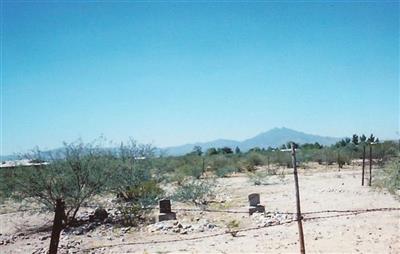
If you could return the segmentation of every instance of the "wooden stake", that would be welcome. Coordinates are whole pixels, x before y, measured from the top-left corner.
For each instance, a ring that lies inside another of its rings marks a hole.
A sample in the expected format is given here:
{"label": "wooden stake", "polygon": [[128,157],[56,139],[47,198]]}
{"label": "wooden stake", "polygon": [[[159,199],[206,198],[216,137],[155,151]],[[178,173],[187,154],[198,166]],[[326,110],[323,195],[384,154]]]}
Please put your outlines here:
{"label": "wooden stake", "polygon": [[365,170],[365,146],[363,143],[363,151],[362,166],[362,186],[364,186]]}
{"label": "wooden stake", "polygon": [[371,186],[372,178],[372,144],[370,144],[369,149],[369,186]]}
{"label": "wooden stake", "polygon": [[61,231],[63,228],[62,222],[64,214],[64,208],[65,204],[64,203],[61,199],[57,199],[56,202],[55,214],[53,224],[51,239],[50,243],[49,254],[56,254],[57,252],[59,241]]}
{"label": "wooden stake", "polygon": [[296,193],[296,202],[297,214],[297,218],[299,234],[300,248],[300,252],[301,254],[305,254],[305,250],[304,239],[302,223],[302,217],[301,213],[300,200],[299,187],[297,169],[296,158],[295,149],[295,145],[293,142],[292,147],[292,160],[294,172],[295,187]]}

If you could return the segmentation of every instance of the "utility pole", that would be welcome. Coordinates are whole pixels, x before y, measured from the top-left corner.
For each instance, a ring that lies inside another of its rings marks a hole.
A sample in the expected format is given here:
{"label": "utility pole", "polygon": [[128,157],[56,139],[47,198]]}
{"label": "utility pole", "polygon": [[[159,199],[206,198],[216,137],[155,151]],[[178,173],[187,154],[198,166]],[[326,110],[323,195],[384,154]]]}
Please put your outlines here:
{"label": "utility pole", "polygon": [[296,200],[297,216],[298,228],[299,232],[300,250],[301,254],[305,254],[304,236],[303,233],[302,219],[300,203],[300,198],[299,189],[298,176],[297,171],[296,156],[295,145],[293,142],[292,147],[292,160],[294,172],[295,187],[296,193]]}

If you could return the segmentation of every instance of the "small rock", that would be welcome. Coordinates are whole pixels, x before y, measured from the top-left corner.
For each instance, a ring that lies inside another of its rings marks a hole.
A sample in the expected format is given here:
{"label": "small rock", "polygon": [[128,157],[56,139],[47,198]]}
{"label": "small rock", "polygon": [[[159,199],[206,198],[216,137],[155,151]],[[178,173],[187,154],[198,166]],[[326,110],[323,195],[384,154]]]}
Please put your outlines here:
{"label": "small rock", "polygon": [[164,225],[160,224],[158,225],[156,225],[155,229],[158,230],[163,230],[164,229]]}
{"label": "small rock", "polygon": [[132,228],[128,227],[124,227],[126,228],[121,228],[121,233],[126,233]]}
{"label": "small rock", "polygon": [[108,218],[108,212],[103,208],[97,208],[94,213],[94,214],[89,216],[89,220],[91,221],[98,220],[103,221]]}
{"label": "small rock", "polygon": [[39,239],[40,241],[44,241],[48,239],[50,236],[46,235],[42,236],[40,236]]}
{"label": "small rock", "polygon": [[181,234],[185,234],[189,233],[185,230],[184,230],[179,233]]}
{"label": "small rock", "polygon": [[216,225],[215,224],[211,224],[211,223],[207,225],[208,230],[209,229],[212,229],[216,227]]}
{"label": "small rock", "polygon": [[80,228],[78,228],[72,232],[76,235],[82,235],[84,233],[83,229],[79,227]]}

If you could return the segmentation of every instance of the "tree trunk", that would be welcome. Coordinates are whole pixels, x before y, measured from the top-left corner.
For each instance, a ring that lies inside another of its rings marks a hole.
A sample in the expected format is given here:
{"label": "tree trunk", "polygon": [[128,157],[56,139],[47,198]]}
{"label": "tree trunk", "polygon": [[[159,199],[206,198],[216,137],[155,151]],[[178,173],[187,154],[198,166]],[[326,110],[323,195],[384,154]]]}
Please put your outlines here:
{"label": "tree trunk", "polygon": [[56,202],[55,214],[53,224],[51,239],[50,243],[49,254],[56,254],[57,252],[59,241],[61,231],[63,228],[63,223],[62,223],[65,211],[65,206],[64,202],[60,199],[57,199]]}

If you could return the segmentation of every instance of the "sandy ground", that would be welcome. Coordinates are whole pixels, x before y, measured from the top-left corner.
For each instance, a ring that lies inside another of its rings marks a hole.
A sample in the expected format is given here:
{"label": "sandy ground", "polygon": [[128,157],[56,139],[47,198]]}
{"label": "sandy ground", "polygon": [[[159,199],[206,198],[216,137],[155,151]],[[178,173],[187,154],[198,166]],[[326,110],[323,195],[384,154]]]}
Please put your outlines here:
{"label": "sandy ground", "polygon": [[[350,167],[339,172],[335,168],[327,169],[315,165],[306,170],[300,170],[299,179],[302,210],[305,214],[303,224],[305,236],[305,245],[307,253],[400,253],[400,210],[365,212],[359,213],[333,212],[306,214],[310,212],[317,212],[329,210],[359,210],[379,208],[400,208],[400,202],[387,192],[374,190],[366,186],[361,186],[360,172]],[[183,224],[189,224],[194,221],[206,220],[216,224],[215,228],[201,232],[190,232],[184,235],[166,231],[151,232],[145,228],[141,230],[134,229],[122,234],[118,227],[100,235],[96,234],[72,235],[62,238],[60,244],[78,242],[78,252],[99,253],[264,253],[299,253],[297,222],[280,225],[258,228],[253,218],[244,213],[229,213],[186,211],[177,210],[177,219]],[[256,186],[250,183],[246,175],[219,179],[217,192],[226,198],[225,202],[211,205],[212,209],[247,212],[247,194],[254,193],[261,193],[261,204],[265,205],[267,211],[295,212],[295,204],[293,175],[288,174],[283,181],[274,176],[269,180],[269,184]],[[0,253],[31,253],[41,248],[48,248],[50,231],[30,233],[29,229],[44,225],[51,225],[52,214],[44,214],[21,212],[0,215],[1,224],[0,233],[2,237],[21,233],[12,244],[0,245]],[[226,232],[226,223],[234,219],[240,222],[239,229],[255,228],[256,229],[239,232],[236,238]],[[174,203],[172,209],[186,206]]]}

